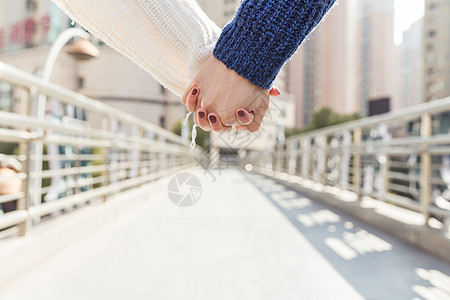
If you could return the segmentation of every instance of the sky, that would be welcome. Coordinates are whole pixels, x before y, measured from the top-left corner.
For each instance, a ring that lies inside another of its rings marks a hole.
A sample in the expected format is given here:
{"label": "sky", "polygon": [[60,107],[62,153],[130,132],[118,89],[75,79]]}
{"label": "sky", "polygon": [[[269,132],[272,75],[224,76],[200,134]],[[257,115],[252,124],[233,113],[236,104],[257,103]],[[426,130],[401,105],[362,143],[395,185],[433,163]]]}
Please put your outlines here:
{"label": "sky", "polygon": [[395,40],[396,44],[400,44],[402,37],[402,32],[408,29],[410,26],[412,24],[423,16],[424,12],[424,0],[394,0],[395,17],[394,21],[395,31]]}

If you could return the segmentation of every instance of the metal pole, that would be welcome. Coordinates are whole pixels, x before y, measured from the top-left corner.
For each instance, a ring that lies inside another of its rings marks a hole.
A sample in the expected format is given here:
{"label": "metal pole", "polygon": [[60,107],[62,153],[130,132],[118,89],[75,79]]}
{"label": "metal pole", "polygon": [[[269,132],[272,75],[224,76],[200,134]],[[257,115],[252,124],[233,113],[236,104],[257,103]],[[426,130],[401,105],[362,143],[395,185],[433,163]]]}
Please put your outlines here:
{"label": "metal pole", "polygon": [[[41,203],[42,185],[42,178],[41,174],[43,161],[42,157],[43,153],[43,142],[35,142],[31,144],[31,152],[34,156],[34,160],[30,164],[30,173],[34,176],[28,180],[29,185],[28,188],[29,201],[30,205],[38,205]],[[71,28],[62,32],[52,46],[44,64],[42,71],[42,80],[47,83],[49,83],[52,72],[58,56],[67,42],[74,37],[78,37],[86,39],[90,39],[90,35],[82,29],[75,28]],[[37,104],[33,105],[32,114],[40,121],[45,121],[45,115],[47,96],[41,93],[38,97]],[[41,127],[36,129],[37,136],[43,135],[44,131]],[[35,217],[34,222],[37,223],[40,221],[40,217]]]}
{"label": "metal pole", "polygon": [[[420,203],[422,208],[422,212],[425,218],[425,225],[428,225],[428,221],[430,217],[428,208],[432,202],[432,192],[431,177],[432,173],[431,166],[431,155],[428,150],[428,145],[424,145],[422,149],[421,155],[420,170]],[[430,137],[432,132],[431,115],[427,113],[422,115],[421,122],[421,137],[424,138]]]}
{"label": "metal pole", "polygon": [[362,149],[360,148],[362,140],[362,129],[359,127],[354,129],[353,136],[353,146],[355,146],[353,151],[353,182],[356,194],[357,194],[359,200],[361,200],[361,184],[362,180],[361,167],[361,151]]}
{"label": "metal pole", "polygon": [[308,177],[309,179],[310,169],[310,157],[311,139],[309,138],[307,138],[302,141],[301,140],[302,148],[302,164],[301,162],[302,171],[301,173],[303,178],[307,179]]}
{"label": "metal pole", "polygon": [[[23,172],[28,175],[23,182],[21,187],[24,194],[22,198],[17,200],[17,210],[28,210],[29,206],[29,192],[28,190],[30,178],[30,149],[30,141],[29,141],[19,143],[19,151],[20,155],[24,155],[28,158],[25,162]],[[27,96],[21,96],[20,110],[23,115],[29,115],[29,108],[30,103],[31,91],[30,91]],[[18,225],[19,231],[19,236],[24,236],[29,230],[31,226],[31,219],[27,216],[26,220]]]}

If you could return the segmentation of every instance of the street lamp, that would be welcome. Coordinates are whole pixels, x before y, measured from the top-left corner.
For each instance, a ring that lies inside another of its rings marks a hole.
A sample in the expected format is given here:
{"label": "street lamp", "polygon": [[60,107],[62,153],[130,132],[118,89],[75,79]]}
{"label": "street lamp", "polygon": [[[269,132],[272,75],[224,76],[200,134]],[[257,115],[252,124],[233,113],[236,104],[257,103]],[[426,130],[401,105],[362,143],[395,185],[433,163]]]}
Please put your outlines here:
{"label": "street lamp", "polygon": [[[51,75],[58,57],[67,43],[74,38],[81,38],[72,43],[67,50],[68,54],[72,55],[76,60],[85,60],[99,56],[99,50],[89,42],[90,34],[83,30],[78,28],[69,28],[62,32],[54,42],[50,50],[43,67],[41,76],[43,83],[49,83]],[[43,143],[39,141],[32,143],[31,153],[34,153],[35,160],[30,165],[30,169],[35,176],[29,180],[29,193],[30,203],[37,205],[41,203],[42,183],[42,167]],[[39,94],[37,103],[33,103],[32,114],[40,121],[45,121],[45,115],[47,99],[47,95]],[[48,145],[47,149],[49,156],[53,158],[59,154],[59,150],[57,145]],[[49,166],[50,170],[57,170],[60,168],[59,159],[49,159]],[[43,129],[39,128],[37,130],[38,137],[43,134]],[[57,186],[52,184],[49,192]],[[59,180],[52,176],[52,182]],[[39,218],[33,221],[38,222]]]}
{"label": "street lamp", "polygon": [[67,53],[72,56],[77,60],[81,61],[85,61],[93,58],[97,58],[99,55],[99,50],[92,43],[87,40],[83,39],[78,39],[69,45],[66,51],[66,53]]}

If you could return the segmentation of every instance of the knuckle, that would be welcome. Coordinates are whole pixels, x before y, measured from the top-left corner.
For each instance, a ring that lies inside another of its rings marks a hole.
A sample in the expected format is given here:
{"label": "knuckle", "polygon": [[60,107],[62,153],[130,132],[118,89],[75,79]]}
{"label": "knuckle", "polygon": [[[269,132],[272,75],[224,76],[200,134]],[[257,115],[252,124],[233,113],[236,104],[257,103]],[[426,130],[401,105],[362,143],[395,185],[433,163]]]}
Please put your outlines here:
{"label": "knuckle", "polygon": [[223,124],[226,126],[232,126],[234,123],[235,125],[236,119],[235,117],[231,118],[232,117],[228,118],[227,118],[223,120]]}

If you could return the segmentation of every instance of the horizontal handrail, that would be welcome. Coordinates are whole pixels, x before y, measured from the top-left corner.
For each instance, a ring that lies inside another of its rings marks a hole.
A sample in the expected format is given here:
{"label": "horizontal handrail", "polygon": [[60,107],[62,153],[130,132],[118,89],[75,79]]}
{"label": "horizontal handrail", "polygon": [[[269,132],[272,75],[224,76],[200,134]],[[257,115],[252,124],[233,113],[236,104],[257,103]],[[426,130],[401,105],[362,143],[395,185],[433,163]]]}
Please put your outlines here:
{"label": "horizontal handrail", "polygon": [[188,142],[184,140],[179,136],[172,133],[124,112],[102,103],[86,96],[77,93],[52,83],[48,83],[38,77],[4,63],[0,61],[0,81],[4,81],[8,83],[30,89],[36,93],[42,93],[50,97],[53,97],[66,103],[74,105],[102,115],[112,117],[127,123],[136,125],[148,130],[156,133],[161,136],[169,139],[173,141],[187,146]]}
{"label": "horizontal handrail", "polygon": [[[21,102],[13,106],[13,112],[0,111],[0,142],[7,142],[16,147],[14,151],[20,153],[4,153],[0,158],[5,160],[0,178],[0,221],[0,231],[23,235],[34,225],[39,224],[43,215],[58,216],[67,209],[70,211],[80,205],[88,204],[98,198],[107,201],[109,196],[126,189],[134,188],[162,177],[192,166],[195,161],[195,156],[201,154],[197,146],[191,151],[188,141],[173,133],[90,98],[54,84],[49,83],[35,76],[0,62],[0,81],[13,85],[11,100]],[[45,118],[43,114],[47,105],[46,98],[50,98],[83,110],[88,118],[81,120],[65,116],[61,118]],[[92,116],[100,116],[102,120],[101,128],[97,128],[88,122]],[[9,226],[16,226],[18,230],[1,231]]]}
{"label": "horizontal handrail", "polygon": [[[256,155],[253,162],[257,167],[270,170],[277,174],[288,174],[315,181],[326,186],[334,186],[354,191],[360,200],[367,196],[412,210],[422,212],[426,226],[433,217],[441,225],[443,230],[450,230],[450,128],[443,128],[443,122],[439,128],[433,128],[433,116],[446,115],[450,112],[450,97],[381,115],[369,117],[292,136],[270,149]],[[414,125],[414,131],[407,129],[410,124]]]}
{"label": "horizontal handrail", "polygon": [[441,99],[402,109],[402,110],[376,116],[367,117],[337,125],[327,127],[322,129],[318,129],[313,131],[300,134],[287,138],[286,142],[323,135],[328,135],[347,130],[352,130],[355,128],[366,128],[383,123],[387,123],[397,121],[409,121],[420,118],[424,114],[436,114],[443,111],[450,111],[450,97],[447,98]]}

